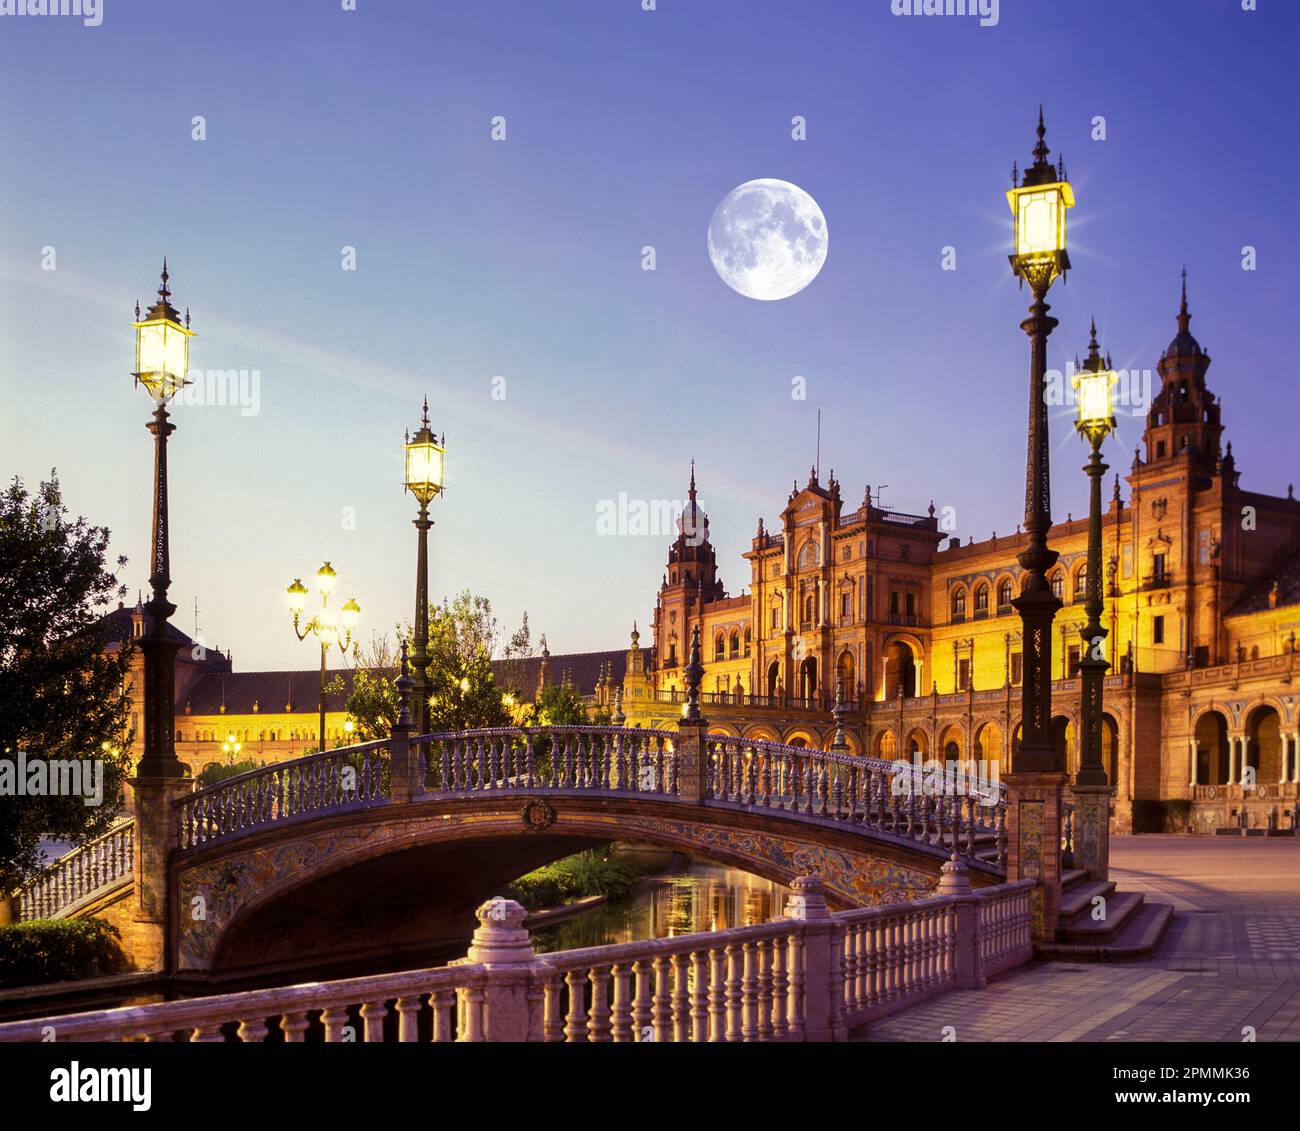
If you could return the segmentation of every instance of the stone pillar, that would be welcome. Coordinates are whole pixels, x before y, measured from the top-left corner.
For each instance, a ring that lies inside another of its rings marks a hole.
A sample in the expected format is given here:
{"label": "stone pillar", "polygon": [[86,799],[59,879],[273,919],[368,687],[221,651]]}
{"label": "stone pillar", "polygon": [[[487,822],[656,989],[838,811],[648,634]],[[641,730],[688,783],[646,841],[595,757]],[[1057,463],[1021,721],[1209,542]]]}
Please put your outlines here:
{"label": "stone pillar", "polygon": [[458,1008],[462,1011],[476,1007],[481,1010],[479,1032],[485,1042],[537,1042],[543,1039],[542,996],[530,993],[536,956],[528,931],[523,926],[527,911],[516,901],[494,896],[475,911],[480,926],[476,927],[465,961],[485,966],[486,976],[480,999],[475,995],[461,994]]}
{"label": "stone pillar", "polygon": [[[138,776],[130,781],[134,796],[135,819],[133,924],[126,948],[139,971],[167,971],[170,967],[169,943],[173,927],[171,914],[172,904],[168,868],[169,857],[177,842],[177,825],[172,804],[192,791],[192,778]],[[176,908],[176,914],[188,913],[188,909]]]}
{"label": "stone pillar", "polygon": [[423,792],[423,782],[416,782],[419,772],[418,749],[411,746],[410,739],[414,725],[410,704],[412,690],[420,687],[419,683],[410,676],[406,642],[402,641],[400,674],[395,682],[399,700],[399,715],[392,728],[389,745],[391,798],[394,804],[404,804]]}
{"label": "stone pillar", "polygon": [[677,782],[679,799],[688,803],[699,803],[707,797],[708,785],[708,754],[706,736],[707,720],[682,718],[679,722],[679,735],[673,747],[677,761]]}
{"label": "stone pillar", "polygon": [[827,907],[823,882],[816,875],[800,875],[791,884],[792,894],[788,897],[785,910],[786,918],[802,922],[804,926],[800,934],[804,966],[804,1039],[807,1043],[846,1040],[847,1032],[844,1024],[839,971],[842,958],[840,950],[841,938]]}
{"label": "stone pillar", "polygon": [[1035,939],[1050,941],[1054,939],[1059,916],[1061,882],[1062,794],[1067,775],[1059,772],[1022,772],[1009,773],[1004,779],[1007,789],[1007,882],[1031,879],[1038,881],[1038,887],[1031,892],[1032,932]]}
{"label": "stone pillar", "polygon": [[955,989],[983,989],[988,982],[983,973],[979,929],[979,901],[975,894],[966,864],[954,850],[949,861],[942,867],[940,880],[934,891],[935,896],[953,896],[956,907],[955,936]]}
{"label": "stone pillar", "polygon": [[1075,805],[1073,847],[1074,866],[1086,872],[1095,881],[1109,881],[1109,806],[1113,789],[1109,786],[1089,786],[1075,784],[1072,789]]}
{"label": "stone pillar", "polygon": [[1192,787],[1194,797],[1194,788],[1198,784],[1197,777],[1197,746],[1195,738],[1193,737],[1189,739],[1189,753],[1190,765],[1189,786]]}

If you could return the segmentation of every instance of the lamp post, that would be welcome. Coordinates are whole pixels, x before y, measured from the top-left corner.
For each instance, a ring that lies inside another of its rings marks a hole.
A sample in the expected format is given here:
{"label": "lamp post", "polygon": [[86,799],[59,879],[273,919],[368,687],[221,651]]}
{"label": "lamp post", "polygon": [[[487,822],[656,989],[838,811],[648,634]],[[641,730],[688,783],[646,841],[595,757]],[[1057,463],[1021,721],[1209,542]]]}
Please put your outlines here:
{"label": "lamp post", "polygon": [[222,750],[226,757],[228,766],[236,761],[242,749],[242,744],[236,740],[236,735],[230,732],[222,746]]}
{"label": "lamp post", "polygon": [[155,410],[147,428],[154,438],[153,508],[150,550],[152,596],[144,608],[150,618],[149,630],[139,641],[144,661],[144,751],[135,773],[142,778],[182,777],[185,769],[175,753],[174,724],[174,659],[180,643],[168,633],[168,619],[175,609],[166,596],[170,583],[167,440],[176,427],[170,423],[166,404],[187,383],[189,331],[187,312],[183,326],[178,312],[170,303],[169,276],[165,258],[157,300],[142,320],[138,302],[135,311],[135,384],[143,384],[154,400]]}
{"label": "lamp post", "polygon": [[1084,469],[1090,481],[1090,500],[1085,610],[1087,623],[1082,627],[1080,762],[1073,789],[1077,809],[1075,863],[1097,880],[1108,880],[1109,785],[1102,760],[1102,713],[1104,677],[1109,665],[1105,657],[1106,629],[1099,623],[1103,611],[1101,565],[1101,480],[1108,469],[1100,454],[1102,442],[1115,427],[1112,403],[1113,374],[1108,356],[1103,362],[1093,321],[1087,359],[1074,376],[1077,406],[1076,431],[1091,444],[1091,455]]}
{"label": "lamp post", "polygon": [[1024,664],[1022,687],[1022,738],[1019,750],[1013,753],[1012,771],[1047,773],[1060,771],[1051,738],[1051,624],[1061,603],[1052,592],[1046,574],[1059,555],[1046,545],[1050,524],[1050,457],[1047,406],[1044,386],[1047,367],[1047,338],[1058,323],[1045,300],[1052,282],[1071,267],[1065,244],[1065,215],[1075,200],[1062,163],[1055,167],[1049,162],[1041,106],[1033,164],[1017,185],[1013,166],[1013,188],[1006,193],[1014,217],[1015,251],[1010,257],[1013,272],[1032,289],[1034,301],[1021,327],[1031,340],[1031,359],[1024,528],[1028,535],[1028,545],[1017,557],[1025,572],[1019,596],[1012,603],[1021,615]]}
{"label": "lamp post", "polygon": [[305,607],[308,590],[297,577],[287,589],[289,608],[293,616],[293,629],[300,642],[310,635],[316,636],[320,645],[320,675],[318,709],[319,740],[318,749],[323,753],[326,749],[325,710],[327,654],[331,645],[337,645],[341,654],[345,654],[352,646],[352,632],[361,610],[353,597],[337,610],[328,602],[336,583],[336,572],[328,561],[316,572],[317,586],[321,600],[320,609],[305,625],[301,625],[301,617]]}
{"label": "lamp post", "polygon": [[1031,352],[1024,525],[1029,539],[1017,558],[1023,570],[1020,593],[1012,603],[1021,616],[1023,657],[1021,743],[1012,752],[1012,772],[1006,777],[1007,880],[1035,879],[1031,895],[1032,932],[1035,938],[1050,940],[1056,935],[1061,895],[1064,766],[1059,765],[1052,741],[1051,648],[1052,622],[1061,602],[1053,593],[1046,575],[1059,556],[1046,543],[1051,524],[1049,431],[1046,396],[1047,338],[1058,322],[1048,314],[1046,296],[1053,281],[1070,269],[1065,237],[1066,212],[1075,202],[1062,162],[1055,168],[1049,161],[1041,106],[1033,163],[1018,183],[1013,165],[1013,187],[1006,194],[1014,219],[1014,251],[1010,257],[1013,273],[1030,286],[1034,300],[1021,327],[1030,338]]}
{"label": "lamp post", "polygon": [[428,702],[429,683],[427,671],[429,665],[428,586],[427,536],[433,523],[428,516],[429,503],[444,490],[444,468],[445,446],[436,439],[429,426],[427,398],[425,398],[421,425],[413,438],[408,432],[405,441],[405,470],[404,489],[414,494],[419,504],[418,517],[414,521],[418,536],[413,653],[410,659],[414,711],[412,721],[415,735],[425,734],[428,716]]}

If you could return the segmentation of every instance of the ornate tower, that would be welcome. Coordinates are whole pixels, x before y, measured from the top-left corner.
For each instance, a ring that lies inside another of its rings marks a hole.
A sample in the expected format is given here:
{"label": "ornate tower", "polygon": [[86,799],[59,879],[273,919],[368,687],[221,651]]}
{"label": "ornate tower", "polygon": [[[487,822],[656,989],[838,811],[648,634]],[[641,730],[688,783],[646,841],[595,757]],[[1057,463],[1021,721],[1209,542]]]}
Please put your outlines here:
{"label": "ornate tower", "polygon": [[1212,473],[1221,456],[1220,445],[1222,430],[1219,402],[1207,387],[1205,377],[1211,359],[1190,332],[1185,270],[1183,270],[1180,311],[1177,316],[1178,332],[1162,355],[1157,367],[1162,386],[1152,400],[1144,434],[1146,463],[1159,463],[1190,454],[1195,469]]}
{"label": "ornate tower", "polygon": [[709,540],[708,517],[698,504],[694,463],[692,459],[687,502],[677,522],[678,535],[669,550],[666,574],[660,590],[655,642],[658,665],[670,680],[680,675],[690,637],[691,626],[698,623],[703,604],[723,598],[724,588],[717,575],[716,553]]}

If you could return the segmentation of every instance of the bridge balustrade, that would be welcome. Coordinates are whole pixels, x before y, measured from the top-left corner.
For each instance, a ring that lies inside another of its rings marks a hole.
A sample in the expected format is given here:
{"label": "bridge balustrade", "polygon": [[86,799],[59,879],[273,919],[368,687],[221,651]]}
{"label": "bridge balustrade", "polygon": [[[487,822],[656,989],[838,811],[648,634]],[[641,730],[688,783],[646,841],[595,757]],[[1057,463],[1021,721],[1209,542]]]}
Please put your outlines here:
{"label": "bridge balustrade", "polygon": [[53,862],[45,872],[23,888],[20,895],[19,919],[24,920],[52,918],[127,882],[132,878],[134,863],[134,821],[126,820]]}
{"label": "bridge balustrade", "polygon": [[52,1025],[60,1041],[387,1041],[682,1042],[840,1040],[864,1024],[952,989],[973,989],[1032,958],[1030,880],[973,891],[956,870],[951,891],[917,902],[830,914],[820,880],[806,876],[796,879],[783,917],[752,926],[539,955],[534,951],[520,904],[499,898],[483,903],[466,961],[430,969],[212,996],[0,1024],[0,1042],[41,1041]]}
{"label": "bridge balustrade", "polygon": [[314,754],[249,771],[194,792],[175,803],[178,850],[187,851],[218,840],[272,826],[296,818],[348,810],[384,803],[391,797],[391,766],[387,742],[382,740]]}

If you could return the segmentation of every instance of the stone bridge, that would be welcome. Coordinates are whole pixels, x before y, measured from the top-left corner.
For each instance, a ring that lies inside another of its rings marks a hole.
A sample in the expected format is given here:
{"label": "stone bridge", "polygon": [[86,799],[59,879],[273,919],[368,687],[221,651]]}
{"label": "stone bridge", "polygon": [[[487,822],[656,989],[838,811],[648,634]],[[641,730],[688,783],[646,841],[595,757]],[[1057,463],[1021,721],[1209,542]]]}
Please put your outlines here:
{"label": "stone bridge", "polygon": [[152,788],[137,783],[137,820],[68,857],[23,894],[23,917],[98,914],[118,923],[139,967],[161,967],[184,979],[211,980],[398,955],[408,960],[463,944],[463,924],[481,899],[524,872],[584,848],[616,840],[657,846],[709,858],[789,885],[799,875],[818,876],[832,905],[846,910],[920,899],[933,891],[943,864],[957,854],[977,888],[1005,879],[1006,821],[1001,789],[927,789],[916,771],[883,761],[707,732],[684,722],[677,730],[618,727],[508,728],[415,736],[399,725],[391,739],[339,749],[265,767],[190,793],[188,781]]}

